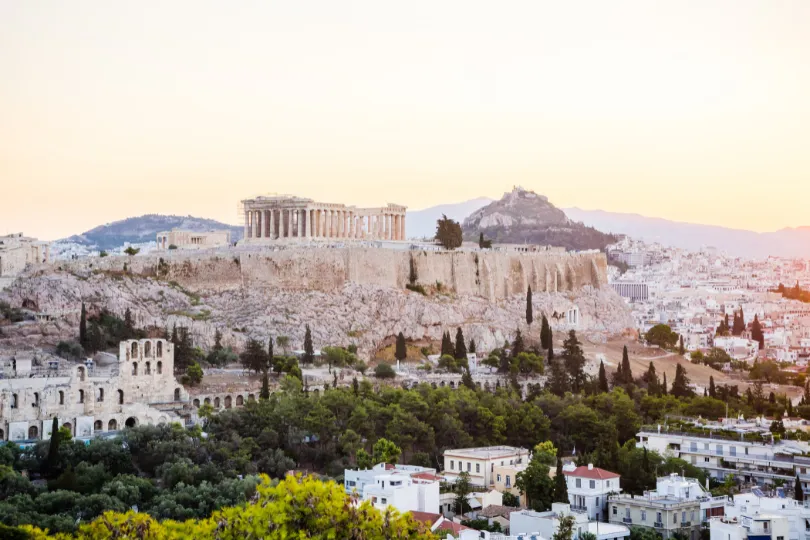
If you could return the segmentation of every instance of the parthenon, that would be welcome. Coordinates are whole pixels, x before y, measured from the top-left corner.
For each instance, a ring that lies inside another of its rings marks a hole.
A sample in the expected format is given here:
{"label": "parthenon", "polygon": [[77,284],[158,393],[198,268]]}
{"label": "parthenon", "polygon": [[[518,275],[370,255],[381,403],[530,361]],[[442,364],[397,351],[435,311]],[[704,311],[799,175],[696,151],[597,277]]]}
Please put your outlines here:
{"label": "parthenon", "polygon": [[394,204],[376,208],[360,208],[341,204],[316,202],[312,199],[289,196],[261,196],[241,201],[244,208],[244,238],[246,242],[255,242],[294,239],[332,239],[385,240],[394,241],[405,240],[405,221],[406,207]]}

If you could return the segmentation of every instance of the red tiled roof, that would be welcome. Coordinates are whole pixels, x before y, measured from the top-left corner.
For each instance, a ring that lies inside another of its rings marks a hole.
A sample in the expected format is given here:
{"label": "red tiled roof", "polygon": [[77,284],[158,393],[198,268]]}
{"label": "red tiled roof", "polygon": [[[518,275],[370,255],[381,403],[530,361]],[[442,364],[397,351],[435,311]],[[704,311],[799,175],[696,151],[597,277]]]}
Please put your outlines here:
{"label": "red tiled roof", "polygon": [[567,476],[572,476],[602,480],[606,479],[619,478],[620,475],[600,468],[594,467],[590,469],[586,466],[581,466],[572,471],[567,471],[563,473]]}
{"label": "red tiled roof", "polygon": [[437,514],[425,512],[415,511],[411,511],[410,513],[415,520],[432,526],[436,521],[442,517],[441,514]]}
{"label": "red tiled roof", "polygon": [[412,479],[413,478],[425,480],[438,481],[442,480],[442,477],[429,473],[423,472],[421,473],[415,473],[411,474]]}
{"label": "red tiled roof", "polygon": [[444,520],[435,530],[434,532],[439,530],[450,531],[455,535],[464,530],[471,529],[468,527],[455,522],[448,520]]}

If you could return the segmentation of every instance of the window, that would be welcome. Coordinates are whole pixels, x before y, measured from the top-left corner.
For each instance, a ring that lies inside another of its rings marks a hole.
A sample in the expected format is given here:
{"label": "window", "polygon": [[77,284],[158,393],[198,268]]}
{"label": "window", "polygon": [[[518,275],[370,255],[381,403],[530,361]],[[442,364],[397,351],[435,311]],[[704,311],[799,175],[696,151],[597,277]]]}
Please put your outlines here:
{"label": "window", "polygon": [[454,460],[450,460],[450,470],[454,470]]}
{"label": "window", "polygon": [[657,523],[661,524],[663,523],[662,518],[662,514],[663,513],[659,512],[657,514]]}
{"label": "window", "polygon": [[577,478],[575,481],[576,488],[581,488],[581,479]]}
{"label": "window", "polygon": [[59,405],[64,405],[64,393],[63,391],[59,391]]}
{"label": "window", "polygon": [[98,391],[97,401],[99,402],[103,402],[104,400],[104,390],[103,388],[99,388]]}
{"label": "window", "polygon": [[596,503],[597,507],[599,506],[600,502],[600,497],[597,496],[596,499]]}
{"label": "window", "polygon": [[696,511],[692,510],[690,516],[690,520],[691,522],[695,522],[695,512]]}
{"label": "window", "polygon": [[768,532],[769,528],[769,522],[765,521],[763,523],[763,530],[766,532]]}
{"label": "window", "polygon": [[467,462],[467,472],[471,472],[471,462]]}
{"label": "window", "polygon": [[162,363],[163,362],[159,361],[157,363],[157,374],[162,374]]}
{"label": "window", "polygon": [[681,521],[684,522],[686,522],[686,511],[682,511],[681,517]]}
{"label": "window", "polygon": [[613,515],[617,515],[617,508],[615,505],[612,509],[612,511]]}
{"label": "window", "polygon": [[11,404],[9,408],[14,409],[18,408],[18,395],[16,394],[12,394]]}
{"label": "window", "polygon": [[673,523],[677,523],[677,519],[678,515],[677,512],[673,512]]}
{"label": "window", "polygon": [[386,503],[387,505],[387,499],[385,498],[381,498],[381,504],[385,505]]}
{"label": "window", "polygon": [[710,460],[710,458],[706,457],[704,457],[704,462],[709,462]]}
{"label": "window", "polygon": [[477,463],[476,466],[476,473],[480,473],[480,464]]}
{"label": "window", "polygon": [[150,375],[151,373],[151,362],[146,362],[145,367],[145,373],[146,375]]}
{"label": "window", "polygon": [[707,451],[711,448],[710,447],[709,443],[705,443],[704,446],[704,450],[708,450]]}
{"label": "window", "polygon": [[641,520],[642,522],[646,522],[646,510],[642,510],[641,513]]}
{"label": "window", "polygon": [[716,448],[716,454],[719,455],[723,455],[723,445],[718,444]]}
{"label": "window", "polygon": [[497,482],[501,482],[501,474],[497,474]]}
{"label": "window", "polygon": [[506,475],[506,480],[505,484],[507,488],[511,487],[511,477],[510,475]]}
{"label": "window", "polygon": [[79,390],[79,403],[84,403],[84,390]]}
{"label": "window", "polygon": [[630,509],[628,506],[625,510],[625,516],[628,520],[630,517]]}
{"label": "window", "polygon": [[138,374],[138,366],[137,362],[133,362],[132,367],[132,374],[133,376],[137,376]]}
{"label": "window", "polygon": [[606,487],[608,487],[609,489],[610,485],[610,481],[608,481],[610,480],[606,481]]}
{"label": "window", "polygon": [[124,402],[124,394],[123,390],[119,389],[118,392],[119,401],[118,399],[119,404],[123,404]]}
{"label": "window", "polygon": [[38,407],[39,405],[39,399],[40,397],[38,392],[35,392],[34,395],[34,401],[32,404],[33,407]]}

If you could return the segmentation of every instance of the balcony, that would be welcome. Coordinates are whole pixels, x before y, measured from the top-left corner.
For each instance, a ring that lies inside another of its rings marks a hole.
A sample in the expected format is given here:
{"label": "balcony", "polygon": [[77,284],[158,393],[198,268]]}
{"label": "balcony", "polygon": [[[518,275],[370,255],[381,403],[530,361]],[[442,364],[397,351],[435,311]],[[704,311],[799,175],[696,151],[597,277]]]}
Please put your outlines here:
{"label": "balcony", "polygon": [[654,522],[654,528],[663,528],[664,526],[663,522]]}
{"label": "balcony", "polygon": [[625,517],[622,519],[623,523],[628,524],[632,524],[632,519],[633,518]]}
{"label": "balcony", "polygon": [[589,509],[585,506],[571,505],[570,507],[572,512],[583,513],[587,513]]}

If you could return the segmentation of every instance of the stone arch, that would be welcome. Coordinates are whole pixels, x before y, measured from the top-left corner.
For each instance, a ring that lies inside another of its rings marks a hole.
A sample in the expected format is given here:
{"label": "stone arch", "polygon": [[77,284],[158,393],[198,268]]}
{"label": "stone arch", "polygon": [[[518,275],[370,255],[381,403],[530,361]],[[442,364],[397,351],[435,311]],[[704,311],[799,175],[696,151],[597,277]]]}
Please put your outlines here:
{"label": "stone arch", "polygon": [[236,407],[243,406],[244,402],[244,399],[242,395],[237,395],[236,400]]}
{"label": "stone arch", "polygon": [[255,394],[249,394],[248,397],[248,401],[254,401],[255,403],[256,397],[255,399]]}
{"label": "stone arch", "polygon": [[85,393],[83,389],[80,389],[79,392],[79,402],[80,404],[85,402]]}
{"label": "stone arch", "polygon": [[108,423],[108,431],[115,431],[118,429],[117,420],[115,419],[111,419]]}
{"label": "stone arch", "polygon": [[158,358],[162,358],[163,354],[163,343],[160,339],[156,343],[156,357]]}
{"label": "stone arch", "polygon": [[193,405],[195,408],[199,408],[200,406],[200,400],[198,399],[194,399],[193,401]]}
{"label": "stone arch", "polygon": [[11,401],[10,408],[15,409],[19,407],[19,403],[18,394],[15,393],[11,395]]}
{"label": "stone arch", "polygon": [[211,404],[211,399],[207,397],[204,400],[204,404],[209,405]]}
{"label": "stone arch", "polygon": [[39,392],[34,392],[34,401],[32,404],[33,407],[38,407],[40,403],[40,396]]}
{"label": "stone arch", "polygon": [[37,426],[30,426],[28,430],[28,439],[30,440],[37,439],[39,435],[39,431]]}
{"label": "stone arch", "polygon": [[100,420],[96,420],[94,423],[94,431],[102,431],[103,427],[103,422]]}
{"label": "stone arch", "polygon": [[81,381],[85,381],[86,372],[86,368],[84,366],[80,366],[78,367],[77,368],[77,376],[80,382]]}
{"label": "stone arch", "polygon": [[138,342],[134,341],[133,341],[131,345],[131,358],[133,359],[138,358]]}
{"label": "stone arch", "polygon": [[71,434],[71,436],[73,432],[71,423],[70,422],[66,422],[61,426],[63,429],[67,429]]}
{"label": "stone arch", "polygon": [[64,405],[64,391],[60,390],[58,393],[59,403],[59,405]]}
{"label": "stone arch", "polygon": [[138,364],[137,362],[133,362],[132,365],[132,373],[131,371],[132,376],[137,376],[138,374]]}
{"label": "stone arch", "polygon": [[105,389],[101,388],[96,389],[98,390],[96,398],[97,403],[98,402],[103,402],[104,400],[104,390]]}
{"label": "stone arch", "polygon": [[147,361],[146,363],[145,361],[145,375],[151,375],[151,362]]}
{"label": "stone arch", "polygon": [[163,415],[158,418],[158,425],[164,425],[166,424],[168,420],[166,416]]}
{"label": "stone arch", "polygon": [[231,408],[232,404],[232,399],[230,395],[229,395],[224,398],[224,407],[227,408]]}
{"label": "stone arch", "polygon": [[219,397],[215,397],[214,402],[214,407],[216,408],[220,408],[221,401]]}
{"label": "stone arch", "polygon": [[24,298],[22,302],[21,307],[24,309],[26,309],[34,311],[39,311],[37,302],[34,300],[28,298]]}
{"label": "stone arch", "polygon": [[445,381],[441,381],[440,384],[441,387],[445,387]]}
{"label": "stone arch", "polygon": [[134,417],[129,417],[125,422],[125,427],[130,428],[136,427],[138,423],[136,418]]}
{"label": "stone arch", "polygon": [[124,402],[124,391],[121,389],[119,389],[118,392],[118,402],[119,404],[123,404]]}
{"label": "stone arch", "polygon": [[174,391],[174,401],[180,401],[181,395],[181,393],[180,388],[176,388]]}
{"label": "stone arch", "polygon": [[455,387],[455,383],[454,381],[450,381],[449,383],[449,387],[454,389]]}
{"label": "stone arch", "polygon": [[144,356],[146,357],[150,357],[152,352],[152,346],[151,341],[146,341],[144,344]]}
{"label": "stone arch", "polygon": [[316,396],[319,396],[320,392],[320,389],[316,388],[313,390],[313,394]]}
{"label": "stone arch", "polygon": [[436,389],[437,387],[437,386],[436,382],[431,382],[431,384],[432,388]]}
{"label": "stone arch", "polygon": [[158,361],[157,364],[157,373],[158,375],[162,374],[162,361]]}

